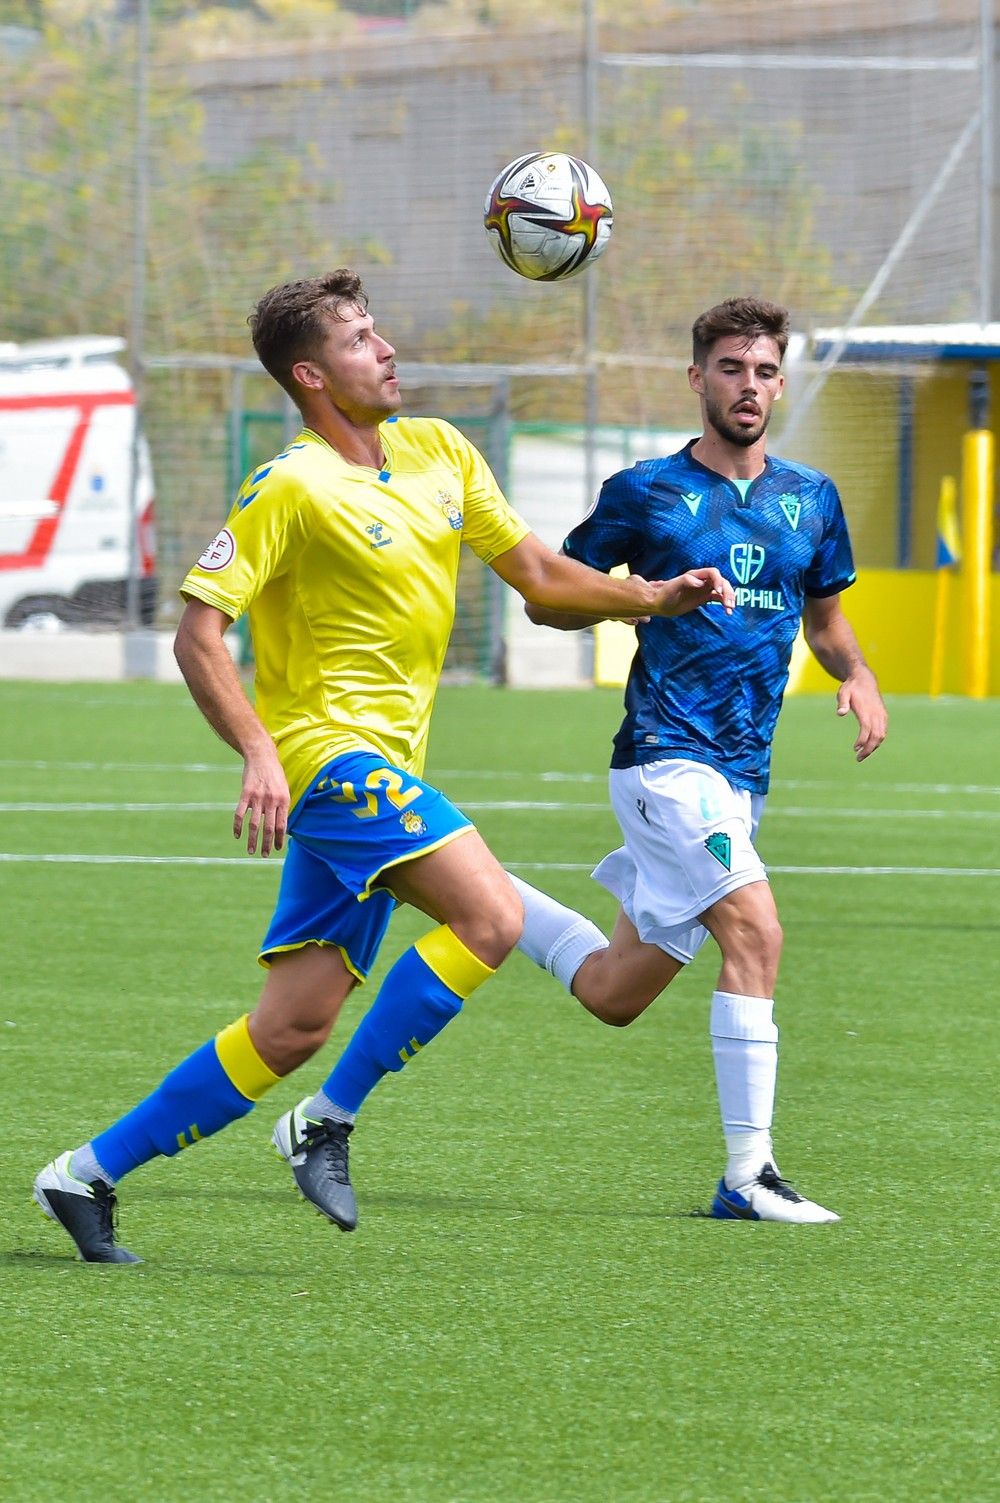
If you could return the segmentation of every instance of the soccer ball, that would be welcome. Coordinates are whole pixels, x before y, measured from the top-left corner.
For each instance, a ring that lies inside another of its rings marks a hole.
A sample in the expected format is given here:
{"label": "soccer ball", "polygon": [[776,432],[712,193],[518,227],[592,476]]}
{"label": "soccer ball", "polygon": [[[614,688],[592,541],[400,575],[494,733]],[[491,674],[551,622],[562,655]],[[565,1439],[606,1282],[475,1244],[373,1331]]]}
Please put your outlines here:
{"label": "soccer ball", "polygon": [[604,253],[612,231],[613,211],[609,190],[595,170],[580,159],[560,152],[537,152],[520,157],[503,168],[491,186],[484,205],[484,225],[495,250],[506,265],[525,278],[538,281],[557,281],[573,276]]}

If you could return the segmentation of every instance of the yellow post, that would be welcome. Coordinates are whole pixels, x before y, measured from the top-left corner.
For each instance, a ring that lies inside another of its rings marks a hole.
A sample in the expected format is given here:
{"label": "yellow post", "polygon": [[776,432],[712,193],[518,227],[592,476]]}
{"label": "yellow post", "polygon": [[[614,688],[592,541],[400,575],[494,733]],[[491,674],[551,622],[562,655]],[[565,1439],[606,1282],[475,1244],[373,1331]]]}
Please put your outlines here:
{"label": "yellow post", "polygon": [[986,698],[989,687],[989,620],[994,476],[994,438],[987,424],[989,388],[985,371],[973,371],[971,378],[971,429],[964,435],[962,454],[962,571],[965,641],[963,686],[965,694],[976,699]]}
{"label": "yellow post", "polygon": [[945,654],[949,623],[952,575],[961,557],[957,513],[957,490],[954,476],[943,476],[940,485],[937,522],[936,583],[929,684],[929,694],[933,697],[939,696],[943,690]]}

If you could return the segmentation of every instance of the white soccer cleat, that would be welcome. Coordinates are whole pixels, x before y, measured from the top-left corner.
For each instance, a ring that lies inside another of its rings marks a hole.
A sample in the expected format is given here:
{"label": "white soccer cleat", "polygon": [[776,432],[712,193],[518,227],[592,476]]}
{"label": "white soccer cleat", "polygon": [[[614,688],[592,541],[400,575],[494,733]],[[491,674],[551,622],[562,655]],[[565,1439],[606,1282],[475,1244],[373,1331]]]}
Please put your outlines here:
{"label": "white soccer cleat", "polygon": [[724,1178],[720,1180],[711,1207],[712,1218],[723,1219],[760,1220],[803,1224],[832,1223],[841,1220],[837,1214],[801,1196],[780,1176],[774,1164],[767,1162],[749,1183],[731,1189],[727,1186]]}

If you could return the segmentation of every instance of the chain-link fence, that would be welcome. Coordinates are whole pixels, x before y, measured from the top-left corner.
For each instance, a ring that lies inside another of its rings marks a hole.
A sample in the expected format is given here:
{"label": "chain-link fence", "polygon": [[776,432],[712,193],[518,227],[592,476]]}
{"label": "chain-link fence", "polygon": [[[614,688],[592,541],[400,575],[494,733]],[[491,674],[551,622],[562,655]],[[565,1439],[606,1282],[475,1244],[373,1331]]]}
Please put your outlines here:
{"label": "chain-link fence", "polygon": [[[854,326],[988,322],[997,300],[992,256],[994,3],[947,0],[917,14],[908,0],[698,3],[618,7],[553,0],[540,25],[536,7],[522,3],[357,5],[191,7],[167,1],[0,5],[0,332],[8,343],[86,335],[125,337],[142,405],[156,495],[160,623],[174,619],[177,582],[215,530],[242,472],[287,431],[280,392],[253,368],[245,318],[260,292],[280,279],[346,263],[363,273],[380,328],[395,342],[407,376],[407,408],[453,417],[505,472],[509,438],[520,422],[683,429],[696,418],[685,378],[692,318],[722,296],[751,291],[787,303],[799,332],[776,448],[830,470],[841,485],[862,565],[930,562],[934,495],[964,421],[963,402],[925,361],[845,359]],[[503,162],[540,146],[570,149],[591,158],[613,191],[617,223],[608,256],[583,276],[560,286],[520,281],[494,257],[482,229],[482,196]],[[27,552],[44,568],[59,547],[59,518],[71,511],[69,436],[52,443],[49,476],[33,475],[31,496],[11,480],[2,455],[18,447],[17,352],[8,351],[8,375],[0,363],[0,557],[24,584]],[[475,563],[465,570],[451,665],[469,672],[495,672],[503,656],[496,596]],[[94,517],[122,472],[81,443],[77,457]],[[148,526],[142,540],[124,539],[128,570],[148,563]],[[58,396],[62,379],[53,360],[31,390]],[[134,495],[121,499],[135,521],[146,511]],[[807,336],[825,329],[826,364]],[[33,503],[48,503],[47,519],[27,515]]]}

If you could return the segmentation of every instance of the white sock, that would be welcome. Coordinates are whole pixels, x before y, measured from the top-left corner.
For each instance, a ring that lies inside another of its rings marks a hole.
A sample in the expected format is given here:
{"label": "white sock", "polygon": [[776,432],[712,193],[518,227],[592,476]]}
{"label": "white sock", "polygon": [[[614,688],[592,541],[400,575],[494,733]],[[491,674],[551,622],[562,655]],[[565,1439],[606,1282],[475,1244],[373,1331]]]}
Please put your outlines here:
{"label": "white sock", "polygon": [[749,1182],[767,1162],[774,1162],[771,1135],[776,1084],[778,1031],[772,1017],[773,999],[744,996],[718,991],[712,996],[710,1030],[722,1124],[728,1155],[725,1177],[729,1189]]}
{"label": "white sock", "polygon": [[608,940],[601,930],[588,919],[512,874],[508,874],[524,905],[526,923],[516,947],[537,965],[554,976],[570,991],[575,974],[589,955],[608,946]]}
{"label": "white sock", "polygon": [[352,1125],[356,1122],[355,1115],[340,1107],[321,1089],[304,1107],[304,1113],[309,1120],[320,1121],[327,1119]]}
{"label": "white sock", "polygon": [[95,1180],[101,1179],[110,1187],[114,1187],[115,1182],[98,1161],[89,1142],[73,1151],[69,1166],[69,1170],[73,1177],[91,1185]]}

